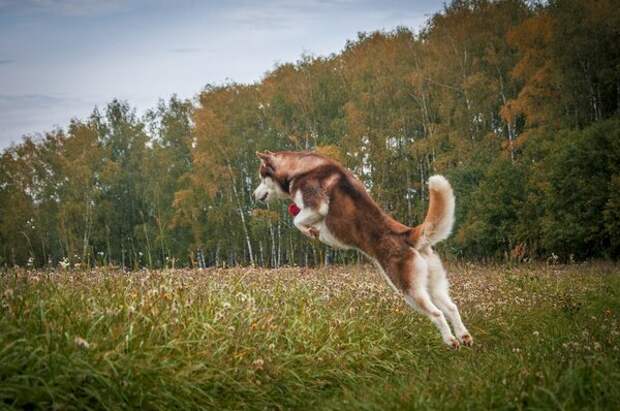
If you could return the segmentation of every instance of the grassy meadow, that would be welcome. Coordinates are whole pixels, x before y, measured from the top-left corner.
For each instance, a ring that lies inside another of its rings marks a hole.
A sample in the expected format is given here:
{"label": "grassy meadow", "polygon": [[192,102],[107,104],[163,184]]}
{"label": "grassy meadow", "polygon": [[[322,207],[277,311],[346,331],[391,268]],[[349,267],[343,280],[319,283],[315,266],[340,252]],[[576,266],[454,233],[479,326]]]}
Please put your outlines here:
{"label": "grassy meadow", "polygon": [[453,295],[475,340],[474,347],[453,351],[444,346],[431,322],[409,309],[370,266],[331,267],[318,269],[288,268],[275,270],[246,268],[123,272],[112,269],[39,271],[15,269],[0,274],[0,407],[20,409],[338,409],[620,409],[620,266],[593,263],[567,266],[541,265],[509,266],[449,265]]}

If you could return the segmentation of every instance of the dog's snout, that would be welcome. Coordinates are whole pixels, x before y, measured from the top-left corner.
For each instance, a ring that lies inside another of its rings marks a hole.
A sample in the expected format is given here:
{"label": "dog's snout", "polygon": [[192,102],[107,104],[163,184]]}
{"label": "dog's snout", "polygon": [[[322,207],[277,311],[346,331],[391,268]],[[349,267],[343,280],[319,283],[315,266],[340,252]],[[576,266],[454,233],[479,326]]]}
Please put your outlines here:
{"label": "dog's snout", "polygon": [[265,190],[261,190],[261,185],[254,190],[253,195],[255,201],[263,201],[267,198],[268,194],[268,192],[262,192]]}

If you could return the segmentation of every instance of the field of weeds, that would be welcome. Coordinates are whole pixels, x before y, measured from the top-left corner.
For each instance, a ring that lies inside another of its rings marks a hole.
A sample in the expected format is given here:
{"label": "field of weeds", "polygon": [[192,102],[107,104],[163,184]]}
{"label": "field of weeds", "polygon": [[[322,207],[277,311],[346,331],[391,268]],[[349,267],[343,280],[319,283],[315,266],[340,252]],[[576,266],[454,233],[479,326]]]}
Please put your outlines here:
{"label": "field of weeds", "polygon": [[11,270],[0,275],[0,407],[23,409],[324,409],[620,409],[620,267],[608,264],[561,266],[495,266],[453,265],[449,267],[453,295],[475,340],[474,347],[452,351],[445,347],[430,321],[408,308],[371,267],[256,269],[142,271],[129,273],[111,270],[42,272]]}

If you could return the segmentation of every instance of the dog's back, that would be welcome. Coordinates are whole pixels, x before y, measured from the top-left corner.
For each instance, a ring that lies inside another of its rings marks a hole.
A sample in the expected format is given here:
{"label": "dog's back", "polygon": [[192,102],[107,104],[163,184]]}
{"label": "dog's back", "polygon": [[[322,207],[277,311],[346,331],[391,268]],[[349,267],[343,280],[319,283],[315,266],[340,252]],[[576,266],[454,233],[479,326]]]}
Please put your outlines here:
{"label": "dog's back", "polygon": [[402,253],[404,247],[412,247],[420,249],[438,242],[448,237],[453,224],[454,206],[454,197],[450,186],[446,179],[440,176],[432,176],[429,182],[430,200],[428,213],[423,223],[415,227],[409,227],[399,222],[383,211],[371,197],[362,183],[351,172],[335,161],[317,154],[308,153],[304,156],[315,156],[317,166],[308,169],[294,177],[290,190],[293,197],[300,191],[304,205],[319,210],[324,203],[328,208],[324,214],[325,226],[329,231],[331,236],[339,240],[340,245],[357,248],[375,258],[391,250]]}

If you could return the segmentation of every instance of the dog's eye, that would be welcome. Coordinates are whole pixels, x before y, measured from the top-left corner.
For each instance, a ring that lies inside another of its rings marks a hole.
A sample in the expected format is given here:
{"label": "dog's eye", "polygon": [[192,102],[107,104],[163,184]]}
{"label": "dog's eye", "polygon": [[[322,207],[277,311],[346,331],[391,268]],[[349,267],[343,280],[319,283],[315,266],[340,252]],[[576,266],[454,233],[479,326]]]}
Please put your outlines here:
{"label": "dog's eye", "polygon": [[265,164],[261,164],[259,171],[259,173],[262,178],[266,178],[269,177],[273,178],[274,170],[272,167]]}

